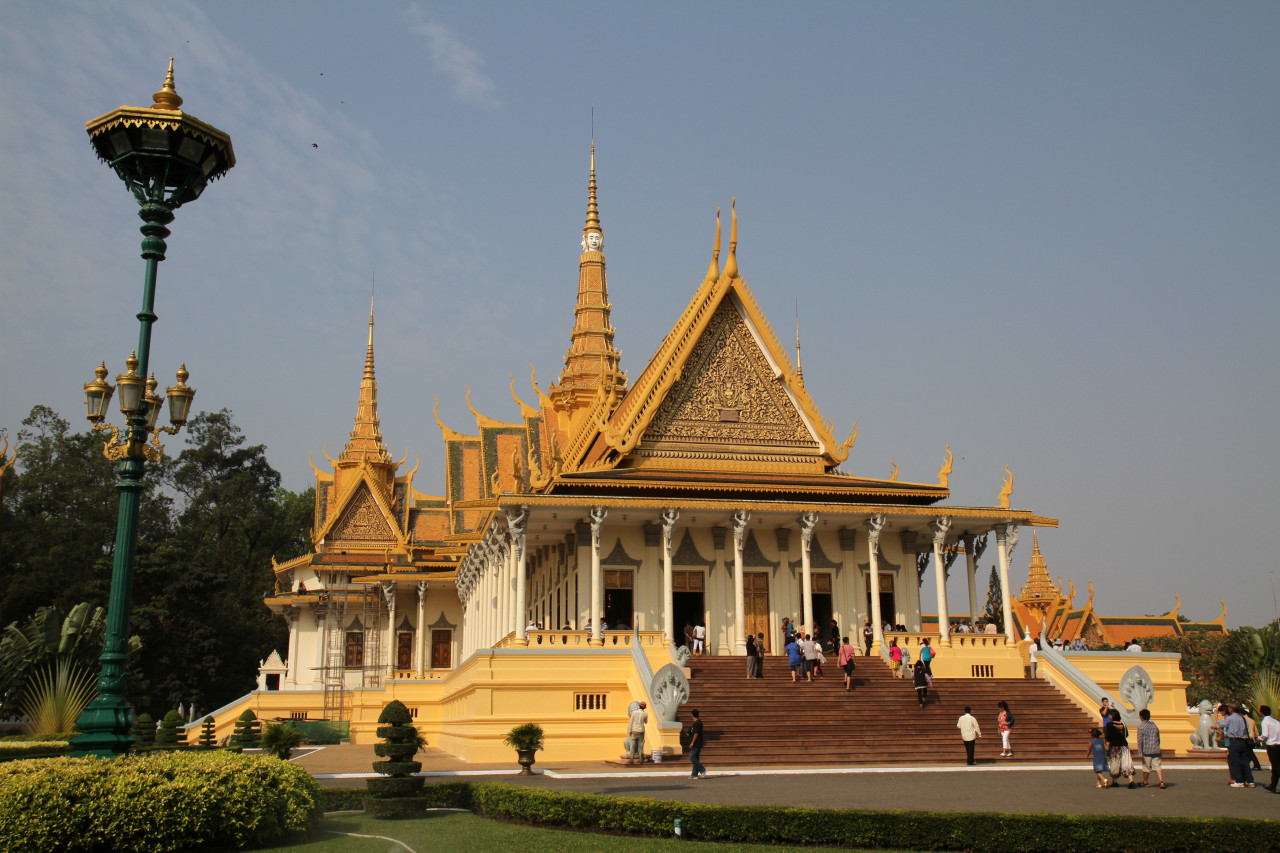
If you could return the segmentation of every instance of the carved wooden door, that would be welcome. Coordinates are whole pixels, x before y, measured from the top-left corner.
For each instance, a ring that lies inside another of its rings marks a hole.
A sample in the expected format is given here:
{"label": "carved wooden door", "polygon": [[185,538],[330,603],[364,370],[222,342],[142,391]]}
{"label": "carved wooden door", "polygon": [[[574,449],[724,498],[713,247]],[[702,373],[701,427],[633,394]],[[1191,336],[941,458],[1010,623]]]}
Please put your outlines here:
{"label": "carved wooden door", "polygon": [[400,670],[408,670],[413,668],[413,638],[414,636],[412,632],[397,632],[396,668]]}
{"label": "carved wooden door", "polygon": [[765,651],[769,651],[770,632],[769,615],[768,572],[744,572],[743,578],[744,594],[745,636],[764,633]]}
{"label": "carved wooden door", "polygon": [[452,631],[436,629],[431,632],[431,669],[451,669]]}

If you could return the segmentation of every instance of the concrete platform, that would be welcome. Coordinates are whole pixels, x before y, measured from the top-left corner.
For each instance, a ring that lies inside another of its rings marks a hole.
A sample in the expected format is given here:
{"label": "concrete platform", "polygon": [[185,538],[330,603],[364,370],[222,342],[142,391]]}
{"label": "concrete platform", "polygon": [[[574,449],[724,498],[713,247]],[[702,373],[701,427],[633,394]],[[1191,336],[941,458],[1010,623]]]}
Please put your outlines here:
{"label": "concrete platform", "polygon": [[[1225,762],[1175,759],[1164,763],[1167,788],[1097,789],[1089,763],[1010,764],[989,761],[967,768],[962,761],[924,764],[911,768],[864,765],[738,768],[717,773],[714,753],[709,750],[702,756],[710,775],[703,780],[690,780],[687,762],[620,766],[609,762],[537,763],[533,777],[520,777],[514,759],[508,764],[473,765],[432,747],[419,754],[424,774],[437,779],[488,779],[558,790],[723,804],[811,806],[825,808],[887,809],[1037,813],[1214,816],[1280,819],[1280,797],[1263,790],[1271,775],[1266,763],[1256,776],[1258,788],[1231,789]],[[375,759],[372,746],[341,745],[322,748],[293,760],[329,787],[362,787]]]}

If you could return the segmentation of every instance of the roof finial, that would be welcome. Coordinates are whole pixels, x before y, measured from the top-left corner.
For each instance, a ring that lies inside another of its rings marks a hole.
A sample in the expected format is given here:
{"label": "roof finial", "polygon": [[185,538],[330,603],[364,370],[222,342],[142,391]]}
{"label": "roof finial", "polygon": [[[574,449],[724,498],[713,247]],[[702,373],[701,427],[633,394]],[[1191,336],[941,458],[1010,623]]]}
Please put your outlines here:
{"label": "roof finial", "polygon": [[731,210],[731,230],[729,255],[725,265],[724,274],[730,278],[734,278],[738,277],[738,267],[736,257],[737,233],[736,200],[736,196],[732,199]]}
{"label": "roof finial", "polygon": [[588,207],[586,221],[583,231],[585,241],[587,233],[594,232],[602,236],[602,231],[599,218],[597,199],[597,191],[594,156],[594,140],[592,136],[590,152],[589,192]]}
{"label": "roof finial", "polygon": [[800,331],[798,315],[798,296],[795,302],[796,343],[796,351],[797,363],[796,374],[798,379],[802,382],[803,376],[801,354],[801,346]]}
{"label": "roof finial", "polygon": [[721,229],[720,208],[718,205],[716,216],[716,233],[713,253],[713,257],[708,269],[706,279],[713,282],[719,278],[720,271],[718,259],[720,254],[721,246]]}
{"label": "roof finial", "polygon": [[174,59],[170,57],[166,78],[161,90],[153,94],[153,102],[152,109],[163,110],[179,110],[184,100],[176,92],[173,73]]}
{"label": "roof finial", "polygon": [[375,278],[371,284],[371,297],[368,338],[366,360],[364,374],[364,378],[374,378],[374,358],[373,341],[374,319],[374,292],[376,285],[376,273],[374,273]]}

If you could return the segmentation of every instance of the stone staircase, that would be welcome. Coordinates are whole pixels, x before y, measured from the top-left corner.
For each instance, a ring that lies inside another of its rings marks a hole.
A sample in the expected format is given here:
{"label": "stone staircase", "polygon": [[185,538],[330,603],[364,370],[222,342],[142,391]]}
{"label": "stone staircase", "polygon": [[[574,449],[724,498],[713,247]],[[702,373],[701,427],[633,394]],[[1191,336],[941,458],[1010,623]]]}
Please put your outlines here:
{"label": "stone staircase", "polygon": [[[716,766],[768,764],[897,764],[964,763],[964,749],[955,723],[968,704],[984,732],[975,752],[978,762],[1085,761],[1093,719],[1047,682],[1022,679],[935,678],[927,706],[921,709],[910,681],[895,677],[882,658],[858,657],[851,692],[845,692],[842,672],[830,657],[824,678],[793,684],[785,656],[766,656],[763,679],[746,679],[743,656],[698,656],[690,659],[690,700],[680,708],[679,719],[686,728],[692,721],[689,710],[699,708],[706,731],[706,763]],[[1012,740],[1014,759],[997,759],[1000,748],[996,702],[1007,700],[1015,718]]]}

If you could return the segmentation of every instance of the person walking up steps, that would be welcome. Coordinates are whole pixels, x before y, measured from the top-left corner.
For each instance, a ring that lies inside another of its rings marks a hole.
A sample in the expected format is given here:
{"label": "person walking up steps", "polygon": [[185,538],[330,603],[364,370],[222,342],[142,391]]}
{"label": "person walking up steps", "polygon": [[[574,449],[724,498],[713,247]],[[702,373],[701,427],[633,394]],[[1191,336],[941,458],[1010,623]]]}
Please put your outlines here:
{"label": "person walking up steps", "polygon": [[920,707],[924,708],[927,702],[929,685],[929,677],[924,665],[923,661],[918,661],[915,665],[913,681],[917,694]]}
{"label": "person walking up steps", "polygon": [[765,650],[764,634],[761,632],[757,634],[756,651],[756,672],[755,676],[758,680],[764,678],[763,671],[763,661]]}
{"label": "person walking up steps", "polygon": [[1013,752],[1010,741],[1011,729],[1014,724],[1014,719],[1006,701],[1000,700],[998,704],[999,712],[997,722],[1002,741],[1002,750],[998,757],[1013,757]]}
{"label": "person walking up steps", "polygon": [[704,743],[703,724],[700,718],[699,710],[693,709],[691,713],[693,722],[690,728],[689,749],[689,754],[692,770],[691,778],[696,779],[707,776],[706,770],[699,760]]}
{"label": "person walking up steps", "polygon": [[839,652],[838,662],[844,673],[844,681],[847,691],[851,691],[851,680],[853,672],[855,668],[854,658],[856,654],[854,648],[850,645],[848,637],[844,637]]}

